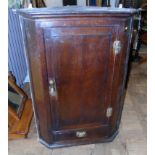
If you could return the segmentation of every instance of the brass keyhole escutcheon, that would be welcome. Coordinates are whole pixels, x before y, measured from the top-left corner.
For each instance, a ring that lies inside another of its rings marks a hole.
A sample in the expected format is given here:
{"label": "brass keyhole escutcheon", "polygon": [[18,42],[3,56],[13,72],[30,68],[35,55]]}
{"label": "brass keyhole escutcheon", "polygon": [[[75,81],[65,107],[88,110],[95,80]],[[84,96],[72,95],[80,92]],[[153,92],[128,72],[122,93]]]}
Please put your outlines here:
{"label": "brass keyhole escutcheon", "polygon": [[53,78],[49,79],[49,92],[51,96],[56,96],[56,85],[55,80],[56,79]]}
{"label": "brass keyhole escutcheon", "polygon": [[121,42],[119,40],[115,40],[113,44],[113,50],[115,55],[117,55],[121,50]]}

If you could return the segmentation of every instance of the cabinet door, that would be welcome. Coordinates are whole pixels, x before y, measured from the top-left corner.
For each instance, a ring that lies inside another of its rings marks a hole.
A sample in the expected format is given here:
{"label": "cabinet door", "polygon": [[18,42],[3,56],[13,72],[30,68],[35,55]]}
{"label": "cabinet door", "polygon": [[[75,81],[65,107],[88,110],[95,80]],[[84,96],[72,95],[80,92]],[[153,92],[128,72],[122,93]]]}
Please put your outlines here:
{"label": "cabinet door", "polygon": [[64,140],[67,135],[71,139],[78,137],[87,137],[96,136],[94,137],[106,136],[110,126],[109,121],[109,117],[107,115],[107,110],[110,106],[111,100],[112,86],[114,67],[115,55],[113,51],[113,43],[116,38],[116,27],[112,26],[96,26],[92,27],[61,27],[45,28],[44,33],[46,52],[47,70],[48,74],[49,86],[49,90],[51,106],[51,113],[52,133],[56,140]]}

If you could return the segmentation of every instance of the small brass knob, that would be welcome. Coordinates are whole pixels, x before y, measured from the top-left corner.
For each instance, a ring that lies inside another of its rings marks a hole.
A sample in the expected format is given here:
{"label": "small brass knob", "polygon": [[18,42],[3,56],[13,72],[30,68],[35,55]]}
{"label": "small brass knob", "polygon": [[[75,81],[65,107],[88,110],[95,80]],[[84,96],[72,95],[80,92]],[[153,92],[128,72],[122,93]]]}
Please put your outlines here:
{"label": "small brass knob", "polygon": [[53,85],[54,84],[54,80],[52,79],[50,79],[49,82],[50,85]]}
{"label": "small brass knob", "polygon": [[125,31],[129,30],[128,29],[127,25],[125,28]]}

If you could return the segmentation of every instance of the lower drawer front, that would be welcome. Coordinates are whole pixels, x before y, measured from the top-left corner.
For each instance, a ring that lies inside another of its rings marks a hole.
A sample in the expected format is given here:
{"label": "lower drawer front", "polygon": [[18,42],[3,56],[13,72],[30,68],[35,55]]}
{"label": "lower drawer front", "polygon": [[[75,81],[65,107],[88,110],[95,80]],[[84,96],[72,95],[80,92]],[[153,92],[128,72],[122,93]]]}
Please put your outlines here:
{"label": "lower drawer front", "polygon": [[57,131],[53,131],[54,140],[55,142],[60,141],[75,140],[88,139],[99,138],[103,138],[101,137],[105,138],[108,137],[110,128],[108,127],[110,126],[99,126],[101,127],[97,127],[82,129],[77,129],[67,130]]}

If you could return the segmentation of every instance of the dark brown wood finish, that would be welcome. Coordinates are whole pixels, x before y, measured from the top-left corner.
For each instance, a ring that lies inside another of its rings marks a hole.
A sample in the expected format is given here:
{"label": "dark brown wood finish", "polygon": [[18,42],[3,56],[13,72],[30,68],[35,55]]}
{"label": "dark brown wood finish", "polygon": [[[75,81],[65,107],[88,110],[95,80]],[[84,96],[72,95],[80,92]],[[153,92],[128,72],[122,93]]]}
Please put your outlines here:
{"label": "dark brown wood finish", "polygon": [[[23,10],[19,10],[25,45],[30,75],[33,104],[35,111],[36,120],[40,141],[48,147],[59,147],[83,144],[111,141],[116,135],[118,131],[123,105],[124,86],[126,77],[129,48],[131,38],[132,22],[132,14],[136,11],[132,9],[116,9],[80,7],[66,7],[64,8],[60,8]],[[121,50],[117,53],[114,52],[113,45],[114,41],[121,41]],[[107,117],[107,109],[112,107],[112,114]]]}

